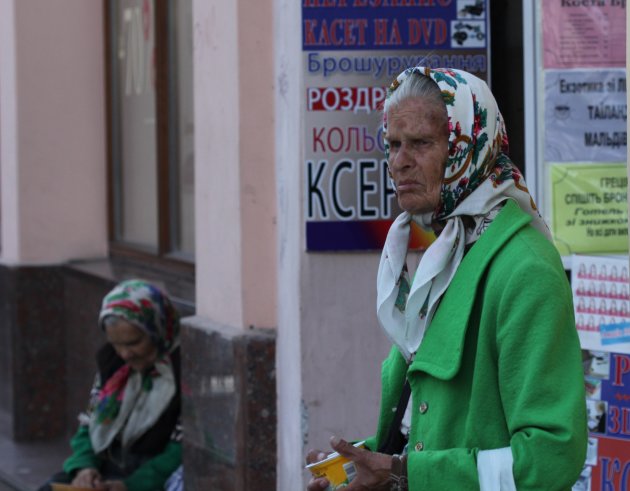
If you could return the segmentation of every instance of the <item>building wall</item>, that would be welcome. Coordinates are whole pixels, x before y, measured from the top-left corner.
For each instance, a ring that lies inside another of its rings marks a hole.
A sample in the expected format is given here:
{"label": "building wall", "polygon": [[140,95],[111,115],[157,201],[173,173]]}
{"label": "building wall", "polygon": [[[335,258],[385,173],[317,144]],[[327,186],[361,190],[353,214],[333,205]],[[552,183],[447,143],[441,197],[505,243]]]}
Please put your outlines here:
{"label": "building wall", "polygon": [[[193,0],[196,183],[196,316],[186,319],[188,341],[221,339],[234,352],[234,373],[225,373],[230,367],[204,362],[201,354],[187,362],[201,370],[194,375],[200,397],[207,397],[217,376],[235,376],[241,391],[235,411],[252,411],[248,417],[234,417],[234,434],[246,435],[246,423],[260,416],[274,433],[275,407],[266,412],[252,404],[258,375],[267,383],[266,405],[278,404],[278,489],[294,491],[304,478],[303,459],[307,446],[326,448],[330,433],[353,438],[373,433],[378,401],[378,366],[389,346],[376,326],[374,281],[379,254],[313,254],[304,252],[302,119],[303,95],[300,4],[289,0],[241,0],[236,2]],[[96,335],[76,341],[92,328],[90,318],[99,298],[115,282],[132,272],[112,271],[107,260],[66,269],[66,262],[107,256],[105,89],[102,3],[79,0],[57,0],[53,3],[34,0],[0,0],[0,181],[2,249],[0,257],[9,278],[26,265],[54,269],[64,306],[54,327],[57,344],[67,347],[56,360],[60,376],[77,388],[54,411],[65,424],[57,431],[70,432],[92,375],[91,362],[79,353],[92,350],[102,340]],[[41,322],[20,325],[15,305],[4,304],[10,310],[2,327],[3,336],[23,344],[0,352],[0,367],[8,368],[9,380],[18,355],[29,350],[28,333],[39,333]],[[35,284],[21,301],[20,309],[32,302],[47,303]],[[14,392],[3,389],[3,410],[12,409]],[[220,423],[210,419],[195,422],[202,431]],[[72,300],[83,294],[86,303],[75,309]],[[266,434],[265,441],[276,451],[274,438]],[[252,348],[264,342],[264,356]]]}
{"label": "building wall", "polygon": [[380,365],[392,346],[378,326],[376,318],[376,276],[380,254],[339,254],[304,255],[303,262],[302,293],[303,297],[301,346],[302,360],[302,396],[305,406],[305,420],[308,429],[305,448],[329,449],[328,440],[332,434],[353,440],[365,438],[375,433],[380,401]]}
{"label": "building wall", "polygon": [[278,282],[278,325],[276,361],[278,405],[277,452],[277,490],[294,490],[302,479],[303,451],[302,398],[301,308],[301,284],[302,230],[303,216],[301,208],[302,191],[300,162],[302,158],[301,135],[303,94],[300,49],[301,26],[300,21],[300,3],[290,0],[274,0],[273,4],[275,133],[277,202],[278,206],[277,234]]}
{"label": "building wall", "polygon": [[240,328],[252,326],[269,328],[277,326],[276,273],[276,198],[273,135],[273,68],[271,0],[240,0],[236,2],[195,0],[193,5],[194,41],[195,156],[197,310],[199,314],[219,323]]}
{"label": "building wall", "polygon": [[105,143],[103,36],[102,6],[100,2],[84,2],[80,0],[61,0],[54,2],[3,0],[0,6],[0,15],[3,19],[3,41],[0,45],[0,60],[3,68],[0,82],[1,202],[2,249],[0,261],[11,264],[32,264],[53,263],[74,258],[106,256],[107,250],[105,163],[106,154]]}
{"label": "building wall", "polygon": [[[11,432],[18,441],[56,437],[65,432],[66,374],[64,344],[66,340],[63,274],[60,265],[69,260],[103,257],[107,254],[104,87],[102,3],[76,0],[41,2],[34,0],[1,0],[0,5],[0,277],[3,316],[0,329],[6,342],[0,351],[2,372],[0,409],[10,412]],[[63,382],[52,397],[46,392],[52,378]]]}
{"label": "building wall", "polygon": [[187,490],[219,489],[272,489],[276,480],[276,336],[277,317],[276,202],[273,112],[273,64],[271,0],[193,0],[194,38],[196,284],[197,316],[184,319],[182,338],[183,360],[183,381],[188,390],[183,393],[184,425],[192,429],[190,438],[185,438],[183,447]]}
{"label": "building wall", "polygon": [[304,71],[301,48],[301,3],[290,0],[274,0],[275,129],[278,209],[278,296],[277,376],[278,392],[278,491],[292,491],[301,487],[308,477],[303,468],[305,454],[310,447],[329,450],[328,439],[333,433],[350,439],[366,437],[375,432],[380,392],[380,364],[389,349],[389,343],[378,327],[375,312],[376,293],[375,286],[380,253],[334,253],[318,254],[305,252],[304,185],[302,167],[303,157]]}

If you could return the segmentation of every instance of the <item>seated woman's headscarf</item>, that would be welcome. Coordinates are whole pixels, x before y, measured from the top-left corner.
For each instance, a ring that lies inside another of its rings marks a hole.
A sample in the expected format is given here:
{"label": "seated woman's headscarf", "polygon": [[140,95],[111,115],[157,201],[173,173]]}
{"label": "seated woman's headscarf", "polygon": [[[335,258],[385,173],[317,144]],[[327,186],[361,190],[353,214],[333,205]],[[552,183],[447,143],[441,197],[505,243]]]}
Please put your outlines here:
{"label": "seated woman's headscarf", "polygon": [[[501,204],[508,199],[514,199],[521,208],[533,217],[532,225],[550,239],[549,231],[538,211],[520,173],[507,156],[507,136],[504,123],[496,102],[485,82],[466,72],[453,69],[434,69],[415,67],[402,72],[389,88],[387,98],[412,74],[427,76],[437,83],[447,110],[449,130],[449,151],[441,192],[440,206],[432,212],[413,216],[406,211],[400,214],[390,228],[381,257],[377,279],[377,316],[384,330],[406,359],[410,360],[418,348],[441,297],[448,287],[464,255],[465,249],[476,241],[487,228],[501,209]],[[411,283],[406,265],[411,220],[428,229],[434,222],[444,226],[436,241],[432,243],[423,255]],[[470,217],[474,222],[474,227],[465,228],[462,216]],[[387,134],[387,114],[383,116],[383,135]],[[385,139],[386,155],[390,146]],[[405,105],[404,98],[399,105]]]}
{"label": "seated woman's headscarf", "polygon": [[179,346],[179,315],[168,297],[156,287],[142,280],[128,280],[119,284],[104,297],[99,317],[99,325],[103,330],[105,317],[114,316],[124,320],[139,328],[149,336],[158,349],[158,356],[153,368],[145,373],[140,373],[125,364],[114,373],[102,387],[92,408],[89,424],[90,438],[94,451],[98,453],[109,447],[119,433],[123,447],[130,445],[155,424],[168,406],[177,390],[175,376],[169,355]]}

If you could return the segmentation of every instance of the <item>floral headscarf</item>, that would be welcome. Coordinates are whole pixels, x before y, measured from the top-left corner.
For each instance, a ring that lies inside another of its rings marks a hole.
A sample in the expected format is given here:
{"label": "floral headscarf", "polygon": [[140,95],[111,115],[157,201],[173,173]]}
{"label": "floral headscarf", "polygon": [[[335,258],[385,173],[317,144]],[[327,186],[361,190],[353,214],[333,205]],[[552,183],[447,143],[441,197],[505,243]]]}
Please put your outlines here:
{"label": "floral headscarf", "polygon": [[179,315],[168,297],[159,289],[146,281],[134,279],[122,282],[104,297],[99,317],[99,327],[104,328],[104,319],[111,315],[121,318],[138,327],[148,334],[161,352],[168,352],[179,339]]}
{"label": "floral headscarf", "polygon": [[90,436],[92,445],[96,453],[106,449],[118,434],[122,434],[123,447],[130,445],[155,424],[176,393],[176,382],[169,354],[179,346],[179,315],[169,299],[160,289],[143,280],[128,280],[119,284],[104,297],[99,317],[99,325],[103,330],[105,317],[114,316],[127,321],[148,334],[158,349],[158,358],[153,368],[146,373],[138,373],[126,364],[120,368],[102,385],[98,382],[90,413]]}
{"label": "floral headscarf", "polygon": [[[406,359],[410,359],[421,343],[425,330],[435,311],[439,300],[448,287],[463,257],[466,246],[474,243],[487,228],[499,212],[504,201],[511,198],[533,217],[532,225],[549,238],[549,232],[537,209],[520,173],[507,156],[508,141],[504,123],[495,100],[486,83],[473,75],[460,70],[417,67],[406,70],[399,75],[388,90],[388,99],[411,74],[427,76],[438,85],[447,110],[449,131],[449,151],[441,191],[440,205],[432,212],[413,216],[407,212],[402,212],[390,228],[381,258],[377,281],[377,316],[385,331]],[[411,282],[405,266],[411,220],[426,228],[436,221],[445,226],[438,238],[426,251]],[[471,217],[476,225],[472,228],[464,226],[463,216]],[[387,134],[387,118],[385,113],[383,120],[383,135]],[[385,139],[386,156],[389,152],[389,145]]]}

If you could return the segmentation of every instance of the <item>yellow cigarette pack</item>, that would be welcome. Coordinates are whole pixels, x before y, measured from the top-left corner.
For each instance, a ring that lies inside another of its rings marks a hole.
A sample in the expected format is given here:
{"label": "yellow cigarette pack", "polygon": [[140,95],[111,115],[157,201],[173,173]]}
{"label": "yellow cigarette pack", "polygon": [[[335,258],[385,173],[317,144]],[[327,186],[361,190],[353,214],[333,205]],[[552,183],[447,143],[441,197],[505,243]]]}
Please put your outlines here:
{"label": "yellow cigarette pack", "polygon": [[90,488],[78,487],[66,484],[55,483],[51,483],[51,485],[52,491],[94,491],[94,490]]}
{"label": "yellow cigarette pack", "polygon": [[[343,488],[349,484],[356,475],[356,473],[353,462],[342,456],[338,452],[333,452],[324,459],[318,462],[307,465],[306,467],[312,474],[315,478],[325,477],[330,483],[329,489],[332,491]],[[364,448],[364,441],[354,443],[354,447]]]}

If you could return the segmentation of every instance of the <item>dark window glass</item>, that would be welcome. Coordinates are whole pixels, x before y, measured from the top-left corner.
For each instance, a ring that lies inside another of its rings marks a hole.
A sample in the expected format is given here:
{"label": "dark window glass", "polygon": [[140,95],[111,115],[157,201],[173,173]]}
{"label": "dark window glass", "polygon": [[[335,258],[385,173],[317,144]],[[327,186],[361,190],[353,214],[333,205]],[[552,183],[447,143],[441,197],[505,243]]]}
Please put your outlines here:
{"label": "dark window glass", "polygon": [[113,252],[133,252],[192,261],[194,257],[194,125],[192,95],[192,0],[108,0],[107,5],[109,112],[110,237]]}

